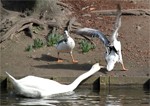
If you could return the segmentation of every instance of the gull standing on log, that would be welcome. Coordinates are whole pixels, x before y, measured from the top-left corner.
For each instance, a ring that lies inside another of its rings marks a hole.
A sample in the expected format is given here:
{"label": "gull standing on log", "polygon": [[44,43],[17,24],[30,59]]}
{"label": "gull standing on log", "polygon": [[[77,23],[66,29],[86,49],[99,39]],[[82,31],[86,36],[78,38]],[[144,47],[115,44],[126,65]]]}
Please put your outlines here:
{"label": "gull standing on log", "polygon": [[118,31],[121,26],[121,17],[122,13],[121,10],[120,5],[118,5],[118,9],[117,14],[118,12],[116,19],[115,25],[115,29],[113,33],[111,39],[111,43],[104,34],[98,30],[90,28],[82,28],[77,30],[76,33],[80,35],[84,35],[82,34],[87,35],[93,37],[91,36],[95,36],[98,37],[103,43],[106,49],[105,59],[107,63],[107,67],[106,67],[108,71],[114,70],[113,69],[114,67],[116,62],[120,62],[124,71],[126,71],[127,70],[124,65],[122,57],[121,48],[121,43],[118,39],[117,41],[118,35]]}

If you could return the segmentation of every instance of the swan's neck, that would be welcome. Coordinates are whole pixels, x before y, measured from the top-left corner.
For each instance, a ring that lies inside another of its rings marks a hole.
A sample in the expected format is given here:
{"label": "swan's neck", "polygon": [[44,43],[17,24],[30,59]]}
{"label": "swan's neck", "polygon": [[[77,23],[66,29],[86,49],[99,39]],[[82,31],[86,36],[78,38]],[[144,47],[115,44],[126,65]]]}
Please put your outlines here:
{"label": "swan's neck", "polygon": [[76,80],[69,85],[69,86],[72,91],[75,89],[76,89],[76,88],[81,82],[82,81],[89,77],[98,71],[100,70],[94,69],[95,70],[92,69],[87,72],[81,75],[76,79],[74,79]]}

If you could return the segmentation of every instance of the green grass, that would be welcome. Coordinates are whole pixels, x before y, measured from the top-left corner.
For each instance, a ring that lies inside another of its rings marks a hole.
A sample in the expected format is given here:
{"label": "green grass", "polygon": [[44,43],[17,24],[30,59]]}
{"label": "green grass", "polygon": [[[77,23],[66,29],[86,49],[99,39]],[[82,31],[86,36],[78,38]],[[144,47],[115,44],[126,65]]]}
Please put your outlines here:
{"label": "green grass", "polygon": [[87,40],[81,40],[80,43],[80,47],[83,53],[86,53],[90,51],[91,50],[95,49],[95,46],[92,44]]}
{"label": "green grass", "polygon": [[47,42],[47,46],[53,46],[58,43],[58,40],[59,42],[62,38],[62,35],[56,34],[49,34],[48,37]]}
{"label": "green grass", "polygon": [[[29,51],[29,52],[33,50],[34,49],[42,48],[42,47],[46,45],[46,46],[50,47],[48,46],[53,46],[59,42],[57,41],[59,41],[63,38],[62,35],[55,34],[52,34],[48,35],[48,38],[46,43],[41,39],[38,38],[34,39],[33,45],[28,45],[25,49],[25,51]],[[92,43],[91,45],[91,41],[90,43],[89,41],[84,39],[85,40],[81,40],[80,43],[79,41],[80,47],[83,53],[86,53],[90,51],[91,50],[95,49],[95,47]]]}
{"label": "green grass", "polygon": [[36,49],[40,48],[44,46],[44,44],[43,40],[42,40],[38,38],[34,39],[34,41],[33,48]]}
{"label": "green grass", "polygon": [[33,50],[33,46],[31,45],[29,45],[25,48],[26,49],[24,50],[29,52]]}
{"label": "green grass", "polygon": [[37,49],[43,47],[45,45],[44,41],[38,38],[37,38],[35,39],[34,40],[33,45],[29,45],[25,48],[26,49],[24,50],[29,52],[33,50],[33,49]]}
{"label": "green grass", "polygon": [[40,26],[33,26],[32,30],[34,34],[35,33],[36,34],[43,30],[44,29]]}
{"label": "green grass", "polygon": [[44,41],[38,38],[34,39],[33,45],[28,45],[25,49],[25,51],[29,51],[29,52],[33,50],[34,49],[42,48],[44,45],[45,47],[45,45],[49,47],[49,46],[53,46],[59,42],[57,41],[59,41],[63,38],[62,35],[55,34],[51,34],[47,36],[49,37],[48,38],[46,43],[44,43]]}

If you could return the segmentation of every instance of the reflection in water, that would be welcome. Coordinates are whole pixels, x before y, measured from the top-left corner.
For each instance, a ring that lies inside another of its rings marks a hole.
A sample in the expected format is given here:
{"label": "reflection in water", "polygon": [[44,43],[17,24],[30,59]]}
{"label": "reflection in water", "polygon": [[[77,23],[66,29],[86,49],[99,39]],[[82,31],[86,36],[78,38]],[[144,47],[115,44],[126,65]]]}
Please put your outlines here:
{"label": "reflection in water", "polygon": [[57,106],[52,104],[54,104],[58,103],[56,104],[61,103],[59,101],[55,100],[52,101],[52,100],[38,99],[25,99],[20,101],[18,101],[20,102],[16,104],[21,105],[28,106],[26,105],[30,106],[28,105],[33,106],[34,105],[35,106],[39,105],[44,106]]}
{"label": "reflection in water", "polygon": [[105,105],[108,106],[122,106],[121,99],[113,96],[114,95],[108,95],[107,94],[106,99]]}
{"label": "reflection in water", "polygon": [[141,88],[114,88],[110,90],[108,89],[102,90],[99,92],[92,92],[92,90],[84,89],[79,89],[74,92],[66,93],[68,94],[55,95],[51,97],[47,98],[35,98],[37,99],[19,97],[10,92],[2,92],[0,100],[1,100],[1,105],[21,106],[23,105],[26,106],[140,106],[142,105],[147,106],[150,104],[150,100],[149,95],[150,97],[150,93],[149,91],[145,91]]}
{"label": "reflection in water", "polygon": [[[139,106],[143,105],[148,106],[150,105],[150,91],[146,90],[148,91],[146,91],[141,88],[125,88],[127,87],[122,88],[116,87],[118,88],[114,88],[110,90],[104,90],[99,93],[101,93],[100,96],[101,94],[101,99],[102,99],[104,100],[101,100],[105,102],[103,103],[100,102],[101,105],[105,104],[105,106]],[[106,98],[103,98],[104,97]]]}

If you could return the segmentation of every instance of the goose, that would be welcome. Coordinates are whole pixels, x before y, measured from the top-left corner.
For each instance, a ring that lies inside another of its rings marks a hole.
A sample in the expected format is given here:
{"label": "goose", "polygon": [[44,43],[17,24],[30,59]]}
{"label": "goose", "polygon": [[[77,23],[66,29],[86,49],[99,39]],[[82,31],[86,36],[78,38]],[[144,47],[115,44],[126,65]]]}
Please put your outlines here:
{"label": "goose", "polygon": [[111,40],[111,41],[107,39],[107,37],[100,31],[96,29],[88,28],[82,28],[77,30],[76,33],[80,35],[84,35],[82,34],[87,35],[93,37],[91,36],[95,36],[98,37],[102,42],[104,45],[106,49],[105,58],[105,59],[107,63],[107,67],[106,67],[108,71],[112,71],[114,67],[116,62],[117,62],[121,63],[122,67],[122,68],[124,71],[129,70],[125,68],[122,57],[121,48],[121,42],[117,39],[118,37],[118,31],[121,26],[121,13],[122,15],[121,9],[119,4],[118,6],[118,11],[117,11],[118,13],[116,19],[115,25],[114,27],[115,29],[112,35]]}
{"label": "goose", "polygon": [[60,40],[57,44],[56,48],[58,52],[58,61],[56,62],[60,63],[64,61],[62,60],[61,60],[59,56],[60,52],[62,53],[66,52],[64,53],[70,53],[71,59],[72,57],[72,62],[74,63],[78,63],[78,61],[74,59],[73,54],[74,53],[72,53],[75,46],[75,40],[74,42],[73,38],[70,37],[68,32],[69,31],[65,30],[65,34],[64,39]]}
{"label": "goose", "polygon": [[16,79],[7,72],[6,73],[10,81],[14,87],[14,89],[16,93],[17,94],[22,96],[34,98],[43,97],[48,97],[56,94],[65,93],[69,92],[74,91],[81,82],[82,81],[89,77],[100,70],[100,69],[104,67],[105,66],[100,66],[99,63],[95,63],[91,68],[90,70],[84,73],[75,79],[72,83],[67,85],[63,84],[60,84],[60,83],[53,80],[48,79],[35,76],[27,76],[21,79]]}

